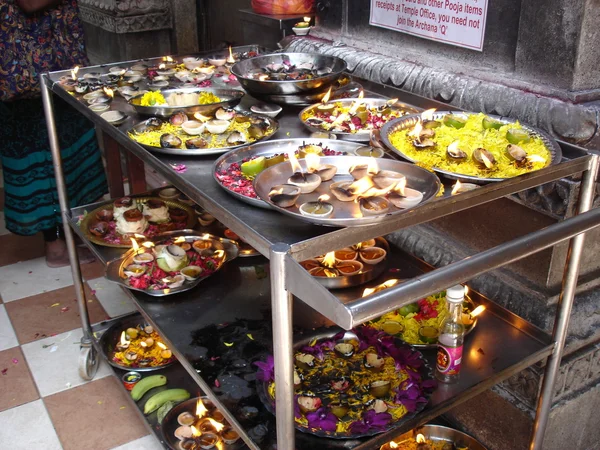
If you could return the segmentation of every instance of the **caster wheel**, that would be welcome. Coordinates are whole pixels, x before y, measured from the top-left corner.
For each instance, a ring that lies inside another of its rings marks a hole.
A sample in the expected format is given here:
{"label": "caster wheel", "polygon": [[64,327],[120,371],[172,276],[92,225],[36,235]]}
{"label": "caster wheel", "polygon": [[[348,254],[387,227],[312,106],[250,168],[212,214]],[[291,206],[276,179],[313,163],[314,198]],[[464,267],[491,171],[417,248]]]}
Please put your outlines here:
{"label": "caster wheel", "polygon": [[98,357],[97,353],[94,347],[90,345],[90,346],[81,347],[79,359],[79,364],[78,369],[80,377],[85,380],[92,380],[96,374],[100,361]]}

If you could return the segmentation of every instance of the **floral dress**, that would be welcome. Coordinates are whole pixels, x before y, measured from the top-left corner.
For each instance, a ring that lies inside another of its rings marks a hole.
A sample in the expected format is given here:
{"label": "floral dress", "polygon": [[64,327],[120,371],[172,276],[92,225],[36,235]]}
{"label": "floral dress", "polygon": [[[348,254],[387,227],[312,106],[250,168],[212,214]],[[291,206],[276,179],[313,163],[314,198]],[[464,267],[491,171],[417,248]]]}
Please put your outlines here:
{"label": "floral dress", "polygon": [[[76,0],[64,0],[48,10],[27,16],[12,0],[0,0],[0,143],[0,154],[3,169],[5,202],[4,210],[7,229],[17,234],[30,235],[57,227],[61,219],[52,161],[39,87],[39,73],[67,69],[77,65],[87,65],[82,24],[79,20]],[[57,128],[69,199],[71,207],[93,202],[108,191],[101,156],[92,123],[56,97],[54,103]]]}

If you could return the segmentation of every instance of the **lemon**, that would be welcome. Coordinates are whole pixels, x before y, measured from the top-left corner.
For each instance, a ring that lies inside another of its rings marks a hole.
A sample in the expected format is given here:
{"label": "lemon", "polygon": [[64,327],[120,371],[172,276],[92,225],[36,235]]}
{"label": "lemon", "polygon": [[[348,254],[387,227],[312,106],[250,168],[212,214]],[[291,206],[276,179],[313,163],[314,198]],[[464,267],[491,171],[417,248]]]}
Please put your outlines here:
{"label": "lemon", "polygon": [[382,330],[386,333],[391,335],[395,335],[403,332],[405,327],[401,324],[395,321],[387,321],[382,324]]}
{"label": "lemon", "polygon": [[263,155],[256,158],[241,164],[241,170],[244,175],[250,178],[254,178],[255,176],[266,168],[266,159]]}

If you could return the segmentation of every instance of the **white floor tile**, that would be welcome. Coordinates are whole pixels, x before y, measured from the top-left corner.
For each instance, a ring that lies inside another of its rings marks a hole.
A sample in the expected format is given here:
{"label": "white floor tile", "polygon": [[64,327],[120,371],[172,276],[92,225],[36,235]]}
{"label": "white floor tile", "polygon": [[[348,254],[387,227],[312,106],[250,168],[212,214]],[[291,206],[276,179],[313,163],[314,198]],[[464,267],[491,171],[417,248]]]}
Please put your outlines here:
{"label": "white floor tile", "polygon": [[[43,397],[87,383],[78,375],[78,362],[80,354],[79,342],[82,335],[82,329],[77,329],[23,345],[22,349],[41,396]],[[95,380],[111,375],[112,371],[105,361],[101,360]]]}
{"label": "white floor tile", "polygon": [[62,450],[62,447],[42,400],[37,400],[33,402],[0,412],[0,450],[29,450],[33,449],[56,450]]}
{"label": "white floor tile", "polygon": [[49,268],[46,264],[45,257],[38,258],[2,267],[0,267],[0,293],[5,303],[72,285],[73,281],[70,266],[58,268]]}
{"label": "white floor tile", "polygon": [[163,447],[153,435],[149,435],[142,438],[135,440],[123,445],[114,448],[111,450],[163,450]]}
{"label": "white floor tile", "polygon": [[0,305],[0,351],[8,349],[14,347],[18,345],[18,341],[13,328],[10,320],[8,316],[4,305]]}
{"label": "white floor tile", "polygon": [[0,211],[0,236],[10,234],[10,233],[11,232],[6,229],[4,212],[2,211]]}
{"label": "white floor tile", "polygon": [[118,284],[111,282],[104,278],[96,278],[98,279],[89,280],[88,284],[92,290],[95,290],[95,295],[100,302],[104,309],[110,317],[116,317],[136,311],[136,309],[131,299]]}

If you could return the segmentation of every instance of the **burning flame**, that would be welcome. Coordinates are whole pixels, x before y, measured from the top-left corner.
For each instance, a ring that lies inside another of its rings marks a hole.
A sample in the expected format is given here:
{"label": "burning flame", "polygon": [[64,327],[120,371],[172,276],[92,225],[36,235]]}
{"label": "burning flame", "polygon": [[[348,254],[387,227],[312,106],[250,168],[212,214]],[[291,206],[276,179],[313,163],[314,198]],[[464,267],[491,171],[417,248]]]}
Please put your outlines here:
{"label": "burning flame", "polygon": [[362,100],[364,97],[364,92],[361,88],[361,90],[356,101],[353,104],[350,110],[349,109],[349,114],[351,115],[355,114],[359,107],[362,103],[360,100]]}
{"label": "burning flame", "polygon": [[163,61],[168,62],[173,62],[173,58],[170,56],[166,56],[162,58]]}
{"label": "burning flame", "polygon": [[432,109],[425,110],[421,115],[421,119],[424,121],[429,120],[433,120],[433,114],[436,110],[436,108],[432,108]]}
{"label": "burning flame", "polygon": [[158,342],[157,344],[162,350],[166,350],[167,349],[166,345],[162,344],[164,343]]}
{"label": "burning flame", "polygon": [[378,164],[376,158],[370,157],[368,165],[367,173],[372,176],[373,175],[377,175],[375,174],[379,173],[379,169]]}
{"label": "burning flame", "polygon": [[458,179],[454,186],[451,192],[451,195],[455,195],[459,193],[460,193],[460,188],[461,190],[462,185]]}
{"label": "burning flame", "polygon": [[312,173],[318,171],[318,170],[320,166],[320,157],[315,153],[307,153],[305,157],[306,164],[308,173]]}
{"label": "burning flame", "polygon": [[373,288],[365,288],[363,292],[362,297],[366,297],[374,293],[379,292],[386,289],[394,286],[398,284],[400,280],[396,279],[390,279],[379,285],[378,285]]}
{"label": "burning flame", "polygon": [[370,189],[374,187],[373,181],[370,176],[366,176],[351,184],[348,188],[348,191],[355,195],[361,196],[365,193]]}
{"label": "burning flame", "polygon": [[416,442],[419,443],[426,443],[426,439],[425,439],[424,435],[419,433],[416,437]]}
{"label": "burning flame", "polygon": [[136,254],[137,254],[139,250],[139,246],[137,242],[134,238],[130,238],[132,244],[132,248]]}
{"label": "burning flame", "polygon": [[147,248],[151,248],[155,246],[155,244],[154,243],[150,241],[145,241],[147,242],[143,242],[142,245],[143,246]]}
{"label": "burning flame", "polygon": [[126,339],[126,335],[125,331],[122,331],[120,338],[120,345],[124,347],[129,345],[130,343],[130,341]]}
{"label": "burning flame", "polygon": [[296,157],[294,152],[290,150],[287,153],[288,158],[291,165],[292,171],[295,173],[303,173],[301,166],[298,161]]}
{"label": "burning flame", "polygon": [[203,403],[201,398],[199,398],[197,402],[196,411],[196,415],[198,418],[202,418],[203,417],[208,413],[208,410]]}
{"label": "burning flame", "polygon": [[210,234],[206,233],[204,234],[200,237],[204,240],[206,240],[210,239],[211,235],[210,237]]}
{"label": "burning flame", "polygon": [[336,262],[335,257],[335,251],[334,253],[333,251],[326,254],[322,261],[322,265],[326,266],[327,267],[332,268],[334,267]]}
{"label": "burning flame", "polygon": [[218,422],[212,418],[208,418],[208,420],[218,433],[219,432],[224,428],[224,426],[222,423]]}
{"label": "burning flame", "polygon": [[407,197],[406,196],[405,190],[407,182],[406,177],[402,177],[396,186],[394,190],[401,196],[403,197]]}
{"label": "burning flame", "polygon": [[273,189],[269,192],[268,196],[271,197],[277,195],[279,195],[283,193],[283,188],[278,188],[280,189]]}
{"label": "burning flame", "polygon": [[541,156],[537,155],[528,155],[527,158],[528,161],[532,163],[538,162],[541,163],[545,163],[546,161],[546,159]]}
{"label": "burning flame", "polygon": [[79,70],[79,66],[75,66],[71,71],[71,75],[72,79],[76,81],[77,79],[77,74]]}
{"label": "burning flame", "polygon": [[304,22],[310,23],[311,19],[311,17],[303,17]]}
{"label": "burning flame", "polygon": [[114,91],[112,89],[105,87],[103,89],[106,95],[113,99],[114,96]]}
{"label": "burning flame", "polygon": [[162,62],[159,66],[159,69],[166,69],[166,65],[163,63]]}
{"label": "burning flame", "polygon": [[193,437],[198,438],[196,437],[200,437],[202,433],[194,426],[192,424],[191,428]]}
{"label": "burning flame", "polygon": [[186,240],[184,236],[178,236],[173,242],[174,244],[178,244],[186,242]]}
{"label": "burning flame", "polygon": [[485,153],[482,152],[481,154],[481,158],[485,166],[489,169],[490,169],[493,167],[493,163],[491,162],[489,158],[486,157]]}
{"label": "burning flame", "polygon": [[266,74],[263,74],[259,75],[258,79],[261,81],[266,81],[269,77],[270,76]]}
{"label": "burning flame", "polygon": [[216,250],[213,255],[213,257],[218,258],[222,258],[224,256],[225,252],[222,250]]}
{"label": "burning flame", "polygon": [[464,292],[465,297],[468,295],[469,291],[469,289],[467,285],[464,286],[465,290],[465,294]]}
{"label": "burning flame", "polygon": [[481,314],[487,308],[483,305],[480,305],[476,308],[469,314],[471,318],[474,318]]}
{"label": "burning flame", "polygon": [[392,448],[398,448],[398,444],[394,441],[390,441],[389,443],[389,447]]}
{"label": "burning flame", "polygon": [[234,57],[233,58],[232,48],[233,47],[229,46],[229,55],[226,61],[228,63],[235,63],[236,61]]}
{"label": "burning flame", "polygon": [[330,198],[330,196],[326,194],[322,194],[324,195],[319,196],[317,200],[319,201],[317,202],[325,202],[329,200]]}
{"label": "burning flame", "polygon": [[413,137],[417,139],[419,139],[423,127],[422,126],[420,121],[419,121],[415,124],[414,129],[407,133],[408,136]]}
{"label": "burning flame", "polygon": [[331,96],[332,92],[332,87],[329,88],[329,89],[323,98],[322,97],[321,103],[327,103],[329,100]]}

